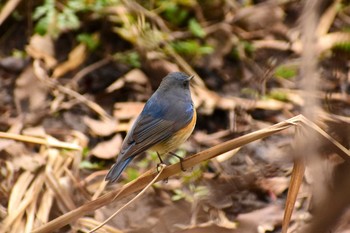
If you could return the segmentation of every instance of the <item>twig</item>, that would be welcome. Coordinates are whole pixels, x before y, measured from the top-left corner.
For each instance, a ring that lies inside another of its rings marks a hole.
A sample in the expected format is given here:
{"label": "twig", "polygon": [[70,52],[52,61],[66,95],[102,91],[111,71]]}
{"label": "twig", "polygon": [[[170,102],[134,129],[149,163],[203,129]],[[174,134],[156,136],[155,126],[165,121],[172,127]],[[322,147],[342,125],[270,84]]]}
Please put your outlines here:
{"label": "twig", "polygon": [[[300,124],[304,127],[306,126],[314,130],[322,135],[327,139],[331,141],[333,146],[342,157],[350,161],[350,151],[346,150],[346,148],[338,143],[330,136],[320,128],[309,121],[301,115],[299,115],[271,126],[228,141],[184,159],[182,163],[184,169],[188,169],[204,161],[208,160],[226,152],[230,151],[254,141],[270,136],[278,132]],[[34,229],[32,233],[38,233],[51,232],[60,228],[74,221],[88,212],[90,212],[102,207],[113,201],[116,201],[125,197],[144,188],[156,177],[156,181],[162,180],[181,172],[181,167],[180,162],[166,167],[160,175],[158,176],[157,172],[153,172],[150,170],[137,179],[127,184],[120,189],[114,190],[100,197],[93,201],[88,202],[81,206],[61,216],[38,228]]]}
{"label": "twig", "polygon": [[305,165],[303,159],[304,158],[297,158],[294,162],[293,170],[292,173],[289,187],[287,196],[286,203],[283,220],[282,223],[282,233],[287,233],[288,228],[291,218],[295,204],[299,190],[303,180],[305,169]]}
{"label": "twig", "polygon": [[[124,186],[120,189],[114,190],[104,195],[93,201],[88,202],[81,206],[53,220],[48,223],[33,230],[33,233],[38,233],[51,232],[60,228],[74,221],[85,214],[85,213],[93,211],[113,201],[116,201],[142,189],[148,184],[157,176],[157,172],[148,171],[145,175]],[[300,121],[301,115],[289,119],[271,126],[229,141],[223,143],[184,159],[182,163],[184,168],[187,169],[204,161],[208,160],[221,154],[245,145],[256,140],[264,138],[295,125]],[[166,167],[160,176],[156,180],[162,180],[181,172],[181,165],[178,163]]]}
{"label": "twig", "polygon": [[162,31],[170,33],[170,30],[166,25],[163,19],[157,14],[153,12],[146,9],[135,1],[123,1],[129,9],[135,12],[143,14],[147,17],[153,21],[160,27]]}
{"label": "twig", "polygon": [[63,93],[73,97],[82,103],[86,105],[98,114],[100,115],[103,120],[110,120],[113,118],[106,112],[105,112],[103,108],[94,102],[91,101],[82,95],[66,87],[59,84],[53,80],[50,79],[43,68],[40,65],[40,61],[36,59],[33,63],[34,71],[35,75],[42,81],[51,88],[56,88]]}
{"label": "twig", "polygon": [[74,77],[70,80],[69,85],[77,85],[80,80],[81,79],[85,76],[93,71],[102,67],[108,64],[111,60],[111,58],[109,57],[107,57],[88,66],[79,71]]}
{"label": "twig", "polygon": [[163,171],[166,166],[165,164],[161,164],[161,167],[158,174],[144,189],[128,202],[113,214],[102,223],[90,231],[88,232],[90,233],[94,232],[101,228],[103,226],[113,218],[125,208],[128,206],[137,199],[143,194],[144,194],[147,189],[156,182],[159,177]]}
{"label": "twig", "polygon": [[22,0],[10,0],[6,2],[5,6],[3,6],[1,11],[0,14],[0,27],[2,24],[6,19],[14,10],[21,1]]}
{"label": "twig", "polygon": [[48,138],[41,138],[30,136],[16,134],[4,132],[0,132],[0,138],[5,139],[7,139],[19,141],[31,143],[43,145],[50,147],[54,147],[59,148],[74,150],[82,150],[82,149],[79,145],[71,143],[63,142],[56,140]]}

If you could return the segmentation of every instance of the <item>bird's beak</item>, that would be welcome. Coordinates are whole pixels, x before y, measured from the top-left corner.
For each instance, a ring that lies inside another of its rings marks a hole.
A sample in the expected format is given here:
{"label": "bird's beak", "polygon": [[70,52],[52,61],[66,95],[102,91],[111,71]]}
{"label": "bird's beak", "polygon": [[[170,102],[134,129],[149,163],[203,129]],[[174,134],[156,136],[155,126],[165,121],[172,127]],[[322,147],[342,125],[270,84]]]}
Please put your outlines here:
{"label": "bird's beak", "polygon": [[190,76],[187,80],[188,81],[192,80],[194,77],[194,75]]}

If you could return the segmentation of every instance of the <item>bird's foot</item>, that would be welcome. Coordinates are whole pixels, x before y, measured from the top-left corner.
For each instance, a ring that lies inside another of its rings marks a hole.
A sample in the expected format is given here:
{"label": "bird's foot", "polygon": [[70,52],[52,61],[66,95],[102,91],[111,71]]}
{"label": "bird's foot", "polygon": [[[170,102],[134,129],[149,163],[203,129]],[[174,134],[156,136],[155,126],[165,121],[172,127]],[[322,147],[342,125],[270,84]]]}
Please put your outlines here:
{"label": "bird's foot", "polygon": [[166,167],[167,165],[164,163],[158,163],[156,167],[158,174],[162,168],[162,167]]}
{"label": "bird's foot", "polygon": [[178,155],[172,152],[169,152],[169,154],[171,154],[173,156],[177,157],[180,161],[180,166],[182,171],[184,172],[187,170],[184,169],[183,162],[184,159]]}
{"label": "bird's foot", "polygon": [[[162,170],[161,169],[166,167],[166,164],[161,162],[162,163],[158,163],[156,168],[158,173]],[[166,184],[168,182],[168,178],[166,178],[163,180]]]}

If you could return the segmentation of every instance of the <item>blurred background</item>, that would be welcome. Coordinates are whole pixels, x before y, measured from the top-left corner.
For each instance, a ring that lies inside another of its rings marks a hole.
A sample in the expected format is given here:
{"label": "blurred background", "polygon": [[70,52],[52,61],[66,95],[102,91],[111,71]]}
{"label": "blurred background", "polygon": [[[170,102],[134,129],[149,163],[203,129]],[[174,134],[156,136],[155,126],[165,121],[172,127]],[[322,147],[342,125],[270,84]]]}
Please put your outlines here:
{"label": "blurred background", "polygon": [[[151,152],[137,159],[126,169],[119,183],[104,187],[103,178],[114,162],[128,129],[164,76],[173,71],[182,71],[195,77],[191,85],[192,95],[198,114],[196,127],[191,137],[176,153],[185,157],[226,141],[266,127],[302,113],[317,124],[348,150],[350,141],[350,1],[312,1],[284,0],[259,1],[201,0],[136,0],[9,0],[0,2],[0,132],[0,202],[0,230],[6,232],[27,232],[135,179],[158,163],[157,155]],[[281,232],[284,208],[295,154],[304,159],[307,166],[288,232],[350,232],[349,219],[349,165],[329,146],[329,142],[314,135],[297,134],[295,128],[290,128],[265,139],[256,141],[237,150],[226,153],[153,185],[140,199],[124,210],[99,232],[160,233],[232,232],[243,233]],[[100,223],[135,195],[123,199],[88,214],[56,232],[85,232]],[[169,156],[166,160],[168,164],[177,163],[179,159]],[[297,150],[293,147],[296,137],[302,141]]]}

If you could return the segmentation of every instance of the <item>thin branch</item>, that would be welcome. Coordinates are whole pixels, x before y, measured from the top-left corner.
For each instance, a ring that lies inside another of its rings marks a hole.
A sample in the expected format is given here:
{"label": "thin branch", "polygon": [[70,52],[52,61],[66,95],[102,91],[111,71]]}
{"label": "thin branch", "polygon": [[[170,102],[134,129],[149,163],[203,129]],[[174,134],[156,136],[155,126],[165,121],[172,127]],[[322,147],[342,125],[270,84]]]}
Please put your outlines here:
{"label": "thin branch", "polygon": [[24,135],[14,134],[15,133],[0,132],[0,138],[2,139],[6,139],[19,141],[37,144],[44,145],[50,147],[51,147],[74,150],[82,150],[82,149],[79,145],[71,143],[63,142],[54,139],[49,137],[47,138],[42,138]]}
{"label": "thin branch", "polygon": [[[77,208],[33,230],[33,233],[38,233],[51,232],[73,222],[88,212],[90,212],[102,207],[110,203],[121,199],[144,188],[148,184],[158,175],[156,171],[152,173],[151,169],[143,176],[127,184],[121,188],[110,192],[93,201],[88,202]],[[245,145],[256,140],[264,138],[295,125],[300,121],[301,115],[289,119],[271,126],[229,141],[223,143],[184,159],[182,163],[184,168],[187,169],[221,154]],[[156,180],[159,181],[181,172],[181,165],[178,163],[166,167]]]}
{"label": "thin branch", "polygon": [[160,170],[158,174],[144,189],[128,202],[114,213],[102,223],[90,231],[88,232],[90,233],[94,232],[101,228],[102,227],[119,213],[125,208],[130,205],[130,204],[136,200],[143,194],[144,194],[147,189],[156,182],[159,177],[163,171],[166,165],[165,164],[161,164],[161,166]]}
{"label": "thin branch", "polygon": [[89,100],[84,96],[66,87],[59,84],[53,80],[49,78],[44,69],[40,66],[40,61],[38,60],[33,61],[34,72],[38,79],[45,83],[47,85],[51,88],[55,88],[59,90],[59,91],[72,97],[83,103],[94,111],[98,114],[100,115],[103,120],[110,120],[113,118],[106,112],[105,112],[103,108],[99,105],[94,102]]}
{"label": "thin branch", "polygon": [[[350,162],[350,151],[349,151],[316,125],[301,115],[299,115],[276,124],[240,137],[235,139],[230,140],[186,158],[182,162],[183,168],[188,169],[204,161],[208,160],[226,152],[230,151],[243,146],[251,142],[264,138],[291,127],[300,125],[303,127],[307,126],[311,129],[317,132],[332,142],[332,145],[343,158]],[[150,170],[137,179],[116,190],[114,190],[104,195],[93,201],[88,202],[81,206],[57,218],[38,228],[34,229],[32,233],[38,233],[51,232],[73,222],[88,212],[90,212],[100,208],[110,203],[121,199],[133,193],[143,189],[145,187],[154,179],[157,181],[165,179],[181,172],[181,167],[180,162],[166,167],[160,175],[155,171]]]}

